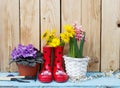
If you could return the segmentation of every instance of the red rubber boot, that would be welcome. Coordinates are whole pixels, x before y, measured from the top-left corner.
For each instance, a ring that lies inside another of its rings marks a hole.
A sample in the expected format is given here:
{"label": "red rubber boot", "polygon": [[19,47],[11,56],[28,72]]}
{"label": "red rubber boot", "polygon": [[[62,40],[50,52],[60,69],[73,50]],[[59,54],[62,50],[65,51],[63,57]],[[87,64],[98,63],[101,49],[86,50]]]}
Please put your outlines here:
{"label": "red rubber boot", "polygon": [[50,47],[43,47],[43,55],[44,63],[41,71],[38,75],[38,80],[42,82],[46,82],[47,83],[52,81],[52,72],[51,59],[51,54],[52,50],[51,52],[52,48]]}
{"label": "red rubber boot", "polygon": [[62,59],[63,53],[63,47],[59,46],[57,47],[55,47],[54,52],[54,68],[53,72],[54,80],[57,82],[64,82],[68,80],[68,76],[63,69],[62,64],[63,57]]}

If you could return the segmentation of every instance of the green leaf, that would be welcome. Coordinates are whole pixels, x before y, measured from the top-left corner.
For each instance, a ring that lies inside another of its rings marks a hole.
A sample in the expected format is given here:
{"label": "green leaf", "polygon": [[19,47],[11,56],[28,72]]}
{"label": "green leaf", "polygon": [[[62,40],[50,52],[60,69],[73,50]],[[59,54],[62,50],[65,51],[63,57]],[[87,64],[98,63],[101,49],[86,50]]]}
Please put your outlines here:
{"label": "green leaf", "polygon": [[76,41],[75,37],[71,38],[70,37],[69,46],[69,56],[72,57],[76,57],[77,58],[79,54],[78,52],[79,52],[78,46],[77,43],[77,39]]}
{"label": "green leaf", "polygon": [[73,38],[70,38],[69,45],[69,55],[70,57],[74,57],[74,43]]}
{"label": "green leaf", "polygon": [[79,58],[82,58],[83,56],[83,49],[85,38],[85,33],[84,31],[84,36],[81,41],[80,44],[79,54]]}
{"label": "green leaf", "polygon": [[79,50],[77,42],[77,41],[74,37],[74,56],[76,59],[79,55]]}

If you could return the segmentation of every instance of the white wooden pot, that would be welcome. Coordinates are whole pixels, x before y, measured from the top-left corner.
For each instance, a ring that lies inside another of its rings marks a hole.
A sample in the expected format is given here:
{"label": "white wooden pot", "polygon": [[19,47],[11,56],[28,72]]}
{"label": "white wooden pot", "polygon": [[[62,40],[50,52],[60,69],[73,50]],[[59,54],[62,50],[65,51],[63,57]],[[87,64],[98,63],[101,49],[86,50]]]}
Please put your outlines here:
{"label": "white wooden pot", "polygon": [[87,67],[89,59],[89,57],[80,58],[76,58],[70,57],[64,55],[63,57],[65,62],[65,67],[67,74],[68,74],[70,79],[74,80],[78,80],[82,79],[86,77]]}

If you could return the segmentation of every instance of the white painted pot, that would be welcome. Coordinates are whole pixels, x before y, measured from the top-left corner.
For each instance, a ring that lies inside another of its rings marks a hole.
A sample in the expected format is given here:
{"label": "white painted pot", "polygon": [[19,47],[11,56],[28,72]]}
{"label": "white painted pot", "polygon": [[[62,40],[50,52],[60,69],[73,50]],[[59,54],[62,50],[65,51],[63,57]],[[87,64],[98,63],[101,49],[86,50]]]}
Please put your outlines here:
{"label": "white painted pot", "polygon": [[87,70],[88,60],[89,62],[89,57],[80,58],[76,58],[70,57],[64,55],[63,57],[65,62],[65,67],[66,71],[69,76],[70,79],[78,80],[82,78],[85,78]]}

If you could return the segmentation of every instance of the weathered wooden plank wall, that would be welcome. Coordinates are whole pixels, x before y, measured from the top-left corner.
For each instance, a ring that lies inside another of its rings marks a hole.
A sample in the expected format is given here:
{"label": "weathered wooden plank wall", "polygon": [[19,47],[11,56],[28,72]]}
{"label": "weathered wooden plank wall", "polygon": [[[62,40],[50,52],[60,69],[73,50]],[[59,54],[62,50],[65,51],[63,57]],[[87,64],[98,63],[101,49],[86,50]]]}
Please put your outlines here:
{"label": "weathered wooden plank wall", "polygon": [[[83,27],[87,33],[87,37],[88,39],[86,44],[85,42],[84,55],[91,56],[91,60],[88,67],[88,70],[93,71],[103,71],[108,70],[111,68],[110,67],[115,70],[115,69],[119,68],[120,62],[120,39],[119,41],[120,35],[120,28],[118,28],[117,23],[120,22],[120,10],[119,12],[120,4],[120,0],[0,0],[0,41],[1,39],[0,48],[0,71],[17,71],[17,65],[13,64],[9,66],[10,54],[11,51],[18,43],[27,44],[31,43],[38,48],[42,50],[42,45],[43,47],[45,41],[41,40],[41,34],[47,29],[57,29],[57,35],[59,35],[61,31],[63,31],[62,25],[67,24],[71,24],[76,21],[78,21],[78,24],[82,24]],[[66,45],[65,48],[65,52],[66,54],[68,48]]]}
{"label": "weathered wooden plank wall", "polygon": [[[14,47],[15,46],[19,43],[19,0],[0,0],[0,70],[3,71],[15,70],[16,68],[16,66],[13,65],[9,66],[9,60],[11,51]],[[14,66],[14,68],[12,67]]]}
{"label": "weathered wooden plank wall", "polygon": [[35,44],[33,45],[37,48],[39,48],[39,38],[40,40],[39,32],[40,34],[39,29],[39,23],[40,25],[39,20],[39,0],[20,0],[20,40],[22,44]]}
{"label": "weathered wooden plank wall", "polygon": [[102,3],[102,9],[103,7],[102,12],[102,34],[101,39],[102,37],[101,41],[102,39],[101,54],[101,66],[102,64],[101,69],[102,71],[112,69],[116,69],[120,67],[120,27],[118,27],[118,24],[120,24],[120,0],[103,0]]}
{"label": "weathered wooden plank wall", "polygon": [[101,23],[100,19],[100,15],[101,11],[100,7],[101,3],[101,0],[82,0],[82,24],[85,29],[86,33],[86,37],[88,38],[88,41],[85,46],[85,52],[84,50],[85,55],[86,55],[90,56],[92,60],[91,61],[89,65],[89,67],[88,65],[90,71],[94,71],[92,70],[96,71],[100,70],[100,21]]}

